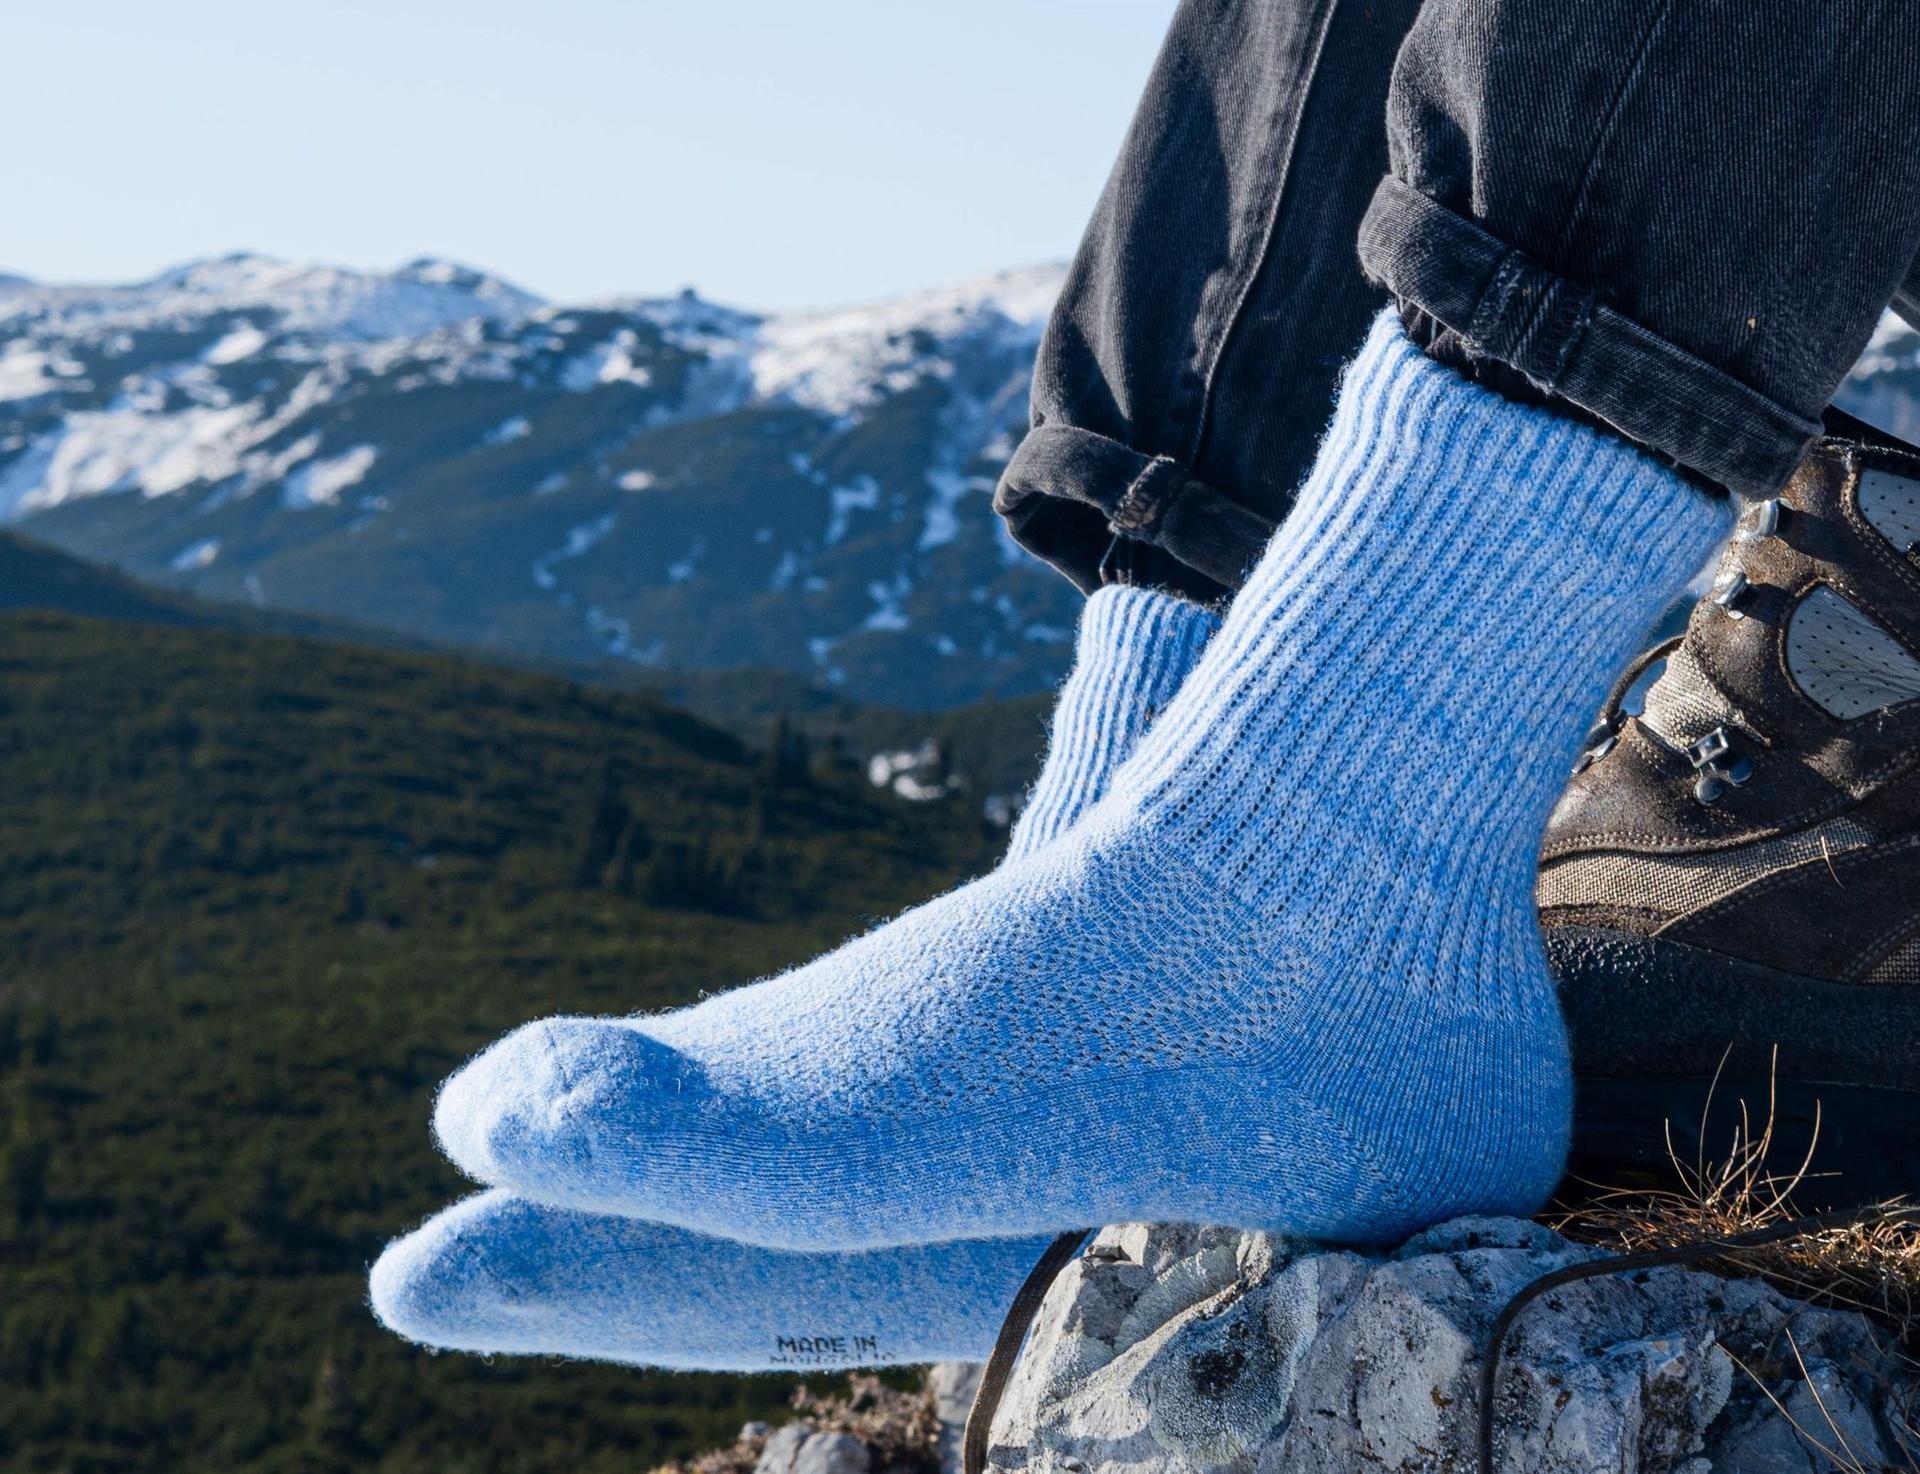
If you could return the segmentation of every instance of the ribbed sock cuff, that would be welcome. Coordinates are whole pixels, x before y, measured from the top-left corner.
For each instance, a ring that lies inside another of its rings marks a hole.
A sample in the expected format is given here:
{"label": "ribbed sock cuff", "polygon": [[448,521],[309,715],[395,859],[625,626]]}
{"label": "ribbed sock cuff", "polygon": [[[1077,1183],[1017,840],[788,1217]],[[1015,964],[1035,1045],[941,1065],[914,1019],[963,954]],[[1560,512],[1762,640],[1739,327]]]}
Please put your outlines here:
{"label": "ribbed sock cuff", "polygon": [[[1306,485],[1179,700],[1117,782],[1133,797],[1213,851],[1223,871],[1270,901],[1288,846],[1326,828],[1330,807],[1365,815],[1343,823],[1348,844],[1389,848],[1404,861],[1412,845],[1433,845],[1438,866],[1481,848],[1499,854],[1512,875],[1529,874],[1529,849],[1610,681],[1729,529],[1729,510],[1623,440],[1545,410],[1509,401],[1427,358],[1385,313],[1346,376],[1333,422]],[[1310,812],[1291,813],[1306,774],[1316,796]]]}
{"label": "ribbed sock cuff", "polygon": [[1011,838],[1008,858],[1017,858],[1045,845],[1064,831],[1104,793],[1112,773],[1134,750],[1151,721],[1169,702],[1199,660],[1220,619],[1208,609],[1157,590],[1111,586],[1096,591],[1087,602],[1078,625],[1074,667],[1063,687],[1052,719],[1046,762]]}

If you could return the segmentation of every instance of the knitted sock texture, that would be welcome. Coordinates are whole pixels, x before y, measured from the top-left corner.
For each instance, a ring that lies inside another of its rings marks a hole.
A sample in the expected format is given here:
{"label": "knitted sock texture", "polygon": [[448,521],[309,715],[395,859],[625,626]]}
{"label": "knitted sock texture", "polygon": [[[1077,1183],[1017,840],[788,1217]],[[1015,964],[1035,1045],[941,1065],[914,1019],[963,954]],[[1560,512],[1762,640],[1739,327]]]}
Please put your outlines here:
{"label": "knitted sock texture", "polygon": [[498,1188],[464,1200],[388,1247],[370,1274],[371,1305],[384,1326],[411,1340],[446,1350],[583,1358],[674,1369],[743,1372],[819,1370],[986,1359],[1020,1285],[1051,1241],[1046,1238],[975,1240],[882,1250],[830,1253],[773,1250],[633,1219],[539,1205]]}
{"label": "knitted sock texture", "polygon": [[1094,592],[1083,609],[1078,625],[1074,665],[1058,696],[1050,725],[1047,758],[1010,837],[1006,861],[1019,861],[1060,836],[1105,792],[1114,772],[1135,749],[1155,716],[1172,700],[1219,626],[1219,617],[1207,609],[1155,590],[1111,586]]}
{"label": "knitted sock texture", "polygon": [[802,969],[651,1019],[551,1019],[511,1034],[449,1081],[436,1114],[443,1145],[470,1175],[556,1204],[645,1217],[779,1247],[856,1248],[1144,1219],[1261,1226],[1312,1237],[1380,1243],[1460,1212],[1531,1212],[1559,1176],[1572,1097],[1566,1044],[1531,905],[1534,859],[1544,819],[1611,677],[1728,528],[1728,512],[1620,440],[1473,385],[1421,355],[1386,315],[1349,371],[1326,441],[1296,505],[1190,677],[1095,810],[1053,842]]}
{"label": "knitted sock texture", "polygon": [[[660,1224],[539,1204],[497,1189],[456,1204],[388,1247],[372,1270],[370,1289],[374,1312],[389,1329],[425,1345],[483,1353],[557,1355],[681,1369],[750,1372],[910,1364],[942,1359],[985,1360],[1020,1284],[1049,1244],[1049,1238],[1002,1238],[924,1247],[817,1253],[769,1249]],[[1105,792],[1112,775],[1189,673],[1218,624],[1217,615],[1153,590],[1110,588],[1092,595],[1079,621],[1074,665],[1058,696],[1045,763],[1009,843],[1011,861],[1058,837]]]}

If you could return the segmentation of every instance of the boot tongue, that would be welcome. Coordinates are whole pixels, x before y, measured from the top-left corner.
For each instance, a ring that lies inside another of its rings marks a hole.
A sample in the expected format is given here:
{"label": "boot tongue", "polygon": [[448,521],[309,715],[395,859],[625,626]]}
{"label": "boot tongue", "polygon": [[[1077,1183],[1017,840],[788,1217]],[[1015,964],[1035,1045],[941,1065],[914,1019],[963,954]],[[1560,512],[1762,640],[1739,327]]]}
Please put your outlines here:
{"label": "boot tongue", "polygon": [[1729,697],[1712,681],[1688,642],[1683,642],[1669,654],[1663,669],[1648,687],[1638,719],[1645,730],[1675,751],[1684,751],[1716,729],[1737,721],[1737,709]]}

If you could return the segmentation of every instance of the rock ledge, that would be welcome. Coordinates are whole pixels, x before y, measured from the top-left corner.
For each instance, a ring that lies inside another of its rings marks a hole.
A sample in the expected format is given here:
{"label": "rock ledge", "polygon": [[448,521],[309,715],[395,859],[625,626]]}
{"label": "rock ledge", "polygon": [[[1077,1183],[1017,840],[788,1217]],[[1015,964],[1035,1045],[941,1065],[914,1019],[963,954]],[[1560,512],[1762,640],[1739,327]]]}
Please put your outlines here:
{"label": "rock ledge", "polygon": [[[1052,1288],[993,1426],[990,1462],[1012,1474],[1460,1474],[1475,1469],[1479,1350],[1508,1297],[1541,1274],[1600,1255],[1529,1221],[1480,1218],[1445,1223],[1385,1256],[1319,1249],[1266,1234],[1175,1226],[1125,1226],[1104,1230]],[[1762,1283],[1672,1267],[1581,1281],[1552,1291],[1528,1309],[1506,1342],[1496,1396],[1496,1469],[1506,1474],[1763,1474],[1851,1467],[1820,1454],[1815,1441],[1868,1469],[1908,1467],[1895,1432],[1912,1389],[1885,1335],[1861,1316],[1797,1303]]]}

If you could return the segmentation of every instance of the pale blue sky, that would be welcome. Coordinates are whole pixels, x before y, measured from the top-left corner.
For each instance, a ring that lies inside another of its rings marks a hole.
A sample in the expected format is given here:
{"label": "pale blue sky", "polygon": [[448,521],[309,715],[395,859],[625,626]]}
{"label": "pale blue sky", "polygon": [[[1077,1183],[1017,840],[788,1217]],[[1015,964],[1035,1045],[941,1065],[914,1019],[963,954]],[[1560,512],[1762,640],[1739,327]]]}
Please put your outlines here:
{"label": "pale blue sky", "polygon": [[433,253],[497,271],[556,299],[696,286],[706,295],[747,306],[792,307],[854,301],[1069,254],[1112,160],[1174,0],[813,0],[543,0],[178,0],[9,6],[0,134],[8,143],[0,267],[47,280],[128,280],[188,258],[239,249],[374,268]]}

